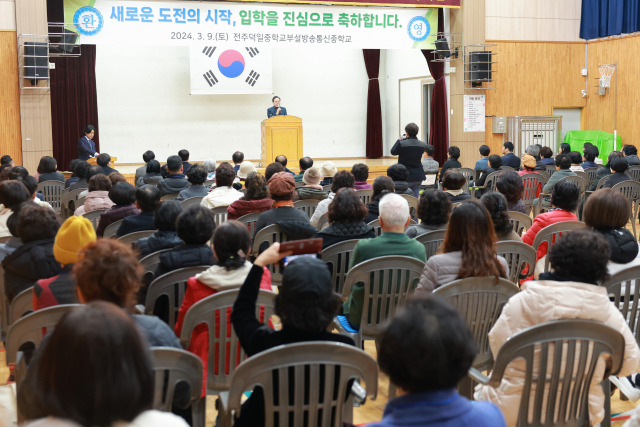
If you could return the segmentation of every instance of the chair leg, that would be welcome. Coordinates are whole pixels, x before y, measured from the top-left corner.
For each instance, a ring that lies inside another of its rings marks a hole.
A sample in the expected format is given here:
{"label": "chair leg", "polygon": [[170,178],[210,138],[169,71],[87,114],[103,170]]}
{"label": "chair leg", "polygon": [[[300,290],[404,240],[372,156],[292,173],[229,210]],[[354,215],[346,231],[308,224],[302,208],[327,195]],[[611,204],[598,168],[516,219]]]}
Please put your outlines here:
{"label": "chair leg", "polygon": [[193,427],[205,427],[206,411],[206,397],[199,399],[192,403],[191,407],[192,413],[192,419]]}
{"label": "chair leg", "polygon": [[460,395],[470,400],[473,400],[474,388],[474,384],[473,380],[469,377],[465,376],[458,384],[457,388]]}
{"label": "chair leg", "polygon": [[603,386],[605,400],[604,405],[604,417],[600,425],[602,427],[611,427],[611,396],[610,387],[611,387],[609,379],[605,378],[602,382],[602,388]]}

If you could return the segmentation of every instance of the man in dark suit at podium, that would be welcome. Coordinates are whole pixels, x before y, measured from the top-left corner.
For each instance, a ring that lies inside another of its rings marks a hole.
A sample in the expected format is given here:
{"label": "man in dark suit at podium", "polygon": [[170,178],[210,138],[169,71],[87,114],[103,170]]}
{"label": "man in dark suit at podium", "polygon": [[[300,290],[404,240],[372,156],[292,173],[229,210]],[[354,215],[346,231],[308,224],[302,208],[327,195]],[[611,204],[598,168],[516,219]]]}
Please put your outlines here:
{"label": "man in dark suit at podium", "polygon": [[85,136],[79,139],[77,143],[77,147],[78,157],[80,160],[85,161],[92,157],[96,157],[98,154],[95,147],[95,144],[92,140],[95,134],[95,127],[92,125],[87,125],[84,131]]}
{"label": "man in dark suit at podium", "polygon": [[270,118],[277,115],[287,115],[287,112],[285,107],[281,107],[280,104],[280,99],[277,95],[272,98],[273,106],[267,109],[267,114],[268,118]]}

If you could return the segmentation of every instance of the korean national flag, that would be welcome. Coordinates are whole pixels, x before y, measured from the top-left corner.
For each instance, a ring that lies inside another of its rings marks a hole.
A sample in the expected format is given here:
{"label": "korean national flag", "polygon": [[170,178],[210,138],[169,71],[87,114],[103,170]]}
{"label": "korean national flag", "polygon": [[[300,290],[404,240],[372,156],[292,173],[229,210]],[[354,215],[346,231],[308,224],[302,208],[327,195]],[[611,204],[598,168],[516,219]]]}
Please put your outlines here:
{"label": "korean national flag", "polygon": [[205,46],[190,46],[190,70],[191,94],[272,94],[272,58],[270,49],[247,46],[239,47],[235,45],[231,47],[219,44],[213,44]]}

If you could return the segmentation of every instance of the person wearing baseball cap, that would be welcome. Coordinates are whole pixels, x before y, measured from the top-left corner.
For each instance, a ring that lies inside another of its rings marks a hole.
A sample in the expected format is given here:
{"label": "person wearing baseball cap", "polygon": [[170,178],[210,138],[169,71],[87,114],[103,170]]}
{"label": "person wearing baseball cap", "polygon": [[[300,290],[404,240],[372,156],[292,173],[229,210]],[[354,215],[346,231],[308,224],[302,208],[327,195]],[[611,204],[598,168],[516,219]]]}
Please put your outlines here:
{"label": "person wearing baseball cap", "polygon": [[81,216],[71,216],[64,222],[56,234],[53,249],[55,259],[61,264],[63,268],[60,274],[51,278],[38,280],[33,289],[34,301],[33,308],[36,310],[61,304],[69,304],[78,303],[75,280],[74,276],[71,274],[73,266],[78,260],[79,253],[88,243],[96,241],[96,233],[90,221]]}
{"label": "person wearing baseball cap", "polygon": [[[341,297],[333,291],[330,272],[322,260],[310,257],[300,257],[292,261],[284,268],[282,284],[275,301],[275,311],[282,321],[282,330],[276,331],[256,318],[256,303],[264,267],[292,254],[279,252],[280,245],[276,242],[258,256],[238,294],[231,316],[231,321],[244,351],[250,356],[280,345],[310,341],[329,341],[355,345],[350,337],[326,331],[340,307]],[[256,388],[250,397],[243,405],[240,417],[236,421],[235,425],[246,426],[264,425],[263,412],[259,409],[264,406],[262,389]]]}

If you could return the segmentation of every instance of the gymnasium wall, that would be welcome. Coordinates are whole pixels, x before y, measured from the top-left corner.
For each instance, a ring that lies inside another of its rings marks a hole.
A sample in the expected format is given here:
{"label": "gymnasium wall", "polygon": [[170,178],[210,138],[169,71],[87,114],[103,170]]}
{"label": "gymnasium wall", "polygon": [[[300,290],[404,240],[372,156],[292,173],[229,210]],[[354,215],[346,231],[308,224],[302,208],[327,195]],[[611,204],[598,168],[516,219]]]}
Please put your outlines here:
{"label": "gymnasium wall", "polygon": [[10,155],[18,165],[22,162],[22,151],[20,123],[20,109],[17,58],[17,39],[15,17],[15,1],[0,0],[0,153]]}

